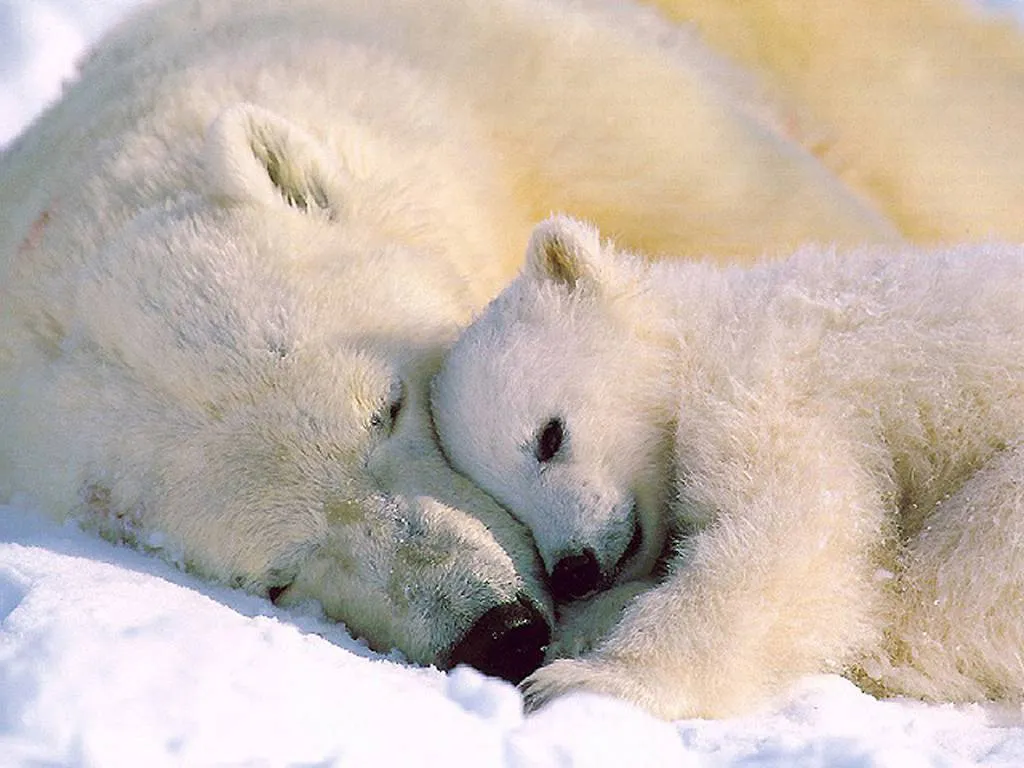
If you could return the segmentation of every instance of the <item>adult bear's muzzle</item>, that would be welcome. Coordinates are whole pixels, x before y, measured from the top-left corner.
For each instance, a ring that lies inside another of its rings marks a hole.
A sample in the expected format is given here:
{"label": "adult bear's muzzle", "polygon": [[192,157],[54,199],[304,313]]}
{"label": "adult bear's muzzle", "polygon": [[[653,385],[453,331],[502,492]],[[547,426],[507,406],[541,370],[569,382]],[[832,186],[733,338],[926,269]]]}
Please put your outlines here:
{"label": "adult bear's muzzle", "polygon": [[520,594],[515,602],[499,604],[486,612],[454,647],[449,658],[449,665],[453,667],[465,663],[486,674],[498,677],[517,684],[541,665],[551,636],[551,629],[541,613],[525,595]]}

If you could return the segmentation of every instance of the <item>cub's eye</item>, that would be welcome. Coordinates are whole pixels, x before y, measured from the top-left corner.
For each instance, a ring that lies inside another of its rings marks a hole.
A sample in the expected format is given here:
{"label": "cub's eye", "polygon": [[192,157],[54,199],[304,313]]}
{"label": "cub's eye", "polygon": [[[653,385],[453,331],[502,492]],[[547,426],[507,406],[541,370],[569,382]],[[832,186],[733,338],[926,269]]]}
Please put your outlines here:
{"label": "cub's eye", "polygon": [[541,463],[546,463],[552,460],[558,453],[562,446],[564,435],[564,428],[561,419],[551,418],[538,433],[535,451],[535,457]]}
{"label": "cub's eye", "polygon": [[370,424],[373,429],[385,431],[389,433],[393,430],[404,404],[405,389],[403,382],[397,382],[392,392],[382,405],[370,418]]}

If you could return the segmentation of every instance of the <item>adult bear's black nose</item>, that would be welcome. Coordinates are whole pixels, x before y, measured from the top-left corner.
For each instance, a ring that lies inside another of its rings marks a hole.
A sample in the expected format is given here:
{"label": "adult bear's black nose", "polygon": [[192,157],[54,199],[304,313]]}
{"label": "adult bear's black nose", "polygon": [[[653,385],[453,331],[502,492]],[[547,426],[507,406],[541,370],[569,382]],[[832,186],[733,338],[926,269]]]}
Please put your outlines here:
{"label": "adult bear's black nose", "polygon": [[450,656],[450,665],[467,664],[486,674],[498,677],[517,684],[542,664],[551,633],[550,627],[538,610],[526,597],[521,595],[515,602],[502,604],[488,610],[453,649]]}
{"label": "adult bear's black nose", "polygon": [[600,568],[593,550],[585,549],[580,553],[569,555],[558,561],[552,570],[550,579],[551,589],[556,601],[563,602],[582,598],[597,590],[601,579]]}

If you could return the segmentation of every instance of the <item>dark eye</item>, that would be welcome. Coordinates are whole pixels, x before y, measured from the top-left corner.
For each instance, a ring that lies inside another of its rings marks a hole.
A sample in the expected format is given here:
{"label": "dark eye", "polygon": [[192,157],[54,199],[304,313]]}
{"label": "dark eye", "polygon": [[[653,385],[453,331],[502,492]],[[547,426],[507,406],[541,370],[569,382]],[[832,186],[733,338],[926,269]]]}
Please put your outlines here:
{"label": "dark eye", "polygon": [[384,403],[381,408],[372,415],[370,421],[371,426],[375,429],[383,429],[389,432],[393,429],[401,412],[404,402],[405,389],[403,384],[400,381],[396,386],[393,394]]}
{"label": "dark eye", "polygon": [[404,403],[404,397],[401,396],[391,402],[389,408],[389,417],[392,425],[396,422]]}
{"label": "dark eye", "polygon": [[564,429],[562,421],[557,418],[551,418],[539,432],[535,450],[535,457],[541,463],[546,463],[556,456],[561,448],[564,436]]}

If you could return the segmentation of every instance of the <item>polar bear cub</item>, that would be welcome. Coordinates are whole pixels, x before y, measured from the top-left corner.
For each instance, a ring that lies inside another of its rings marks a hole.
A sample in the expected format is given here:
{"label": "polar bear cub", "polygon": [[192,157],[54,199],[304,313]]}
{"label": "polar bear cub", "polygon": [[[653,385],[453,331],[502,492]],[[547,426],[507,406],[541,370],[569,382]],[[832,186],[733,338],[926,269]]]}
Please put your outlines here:
{"label": "polar bear cub", "polygon": [[[554,660],[523,682],[530,706],[576,689],[617,695],[666,718],[727,715],[744,710],[802,673],[842,671],[870,691],[951,700],[1022,697],[1024,685],[1024,450],[1024,248],[989,244],[918,253],[886,246],[843,254],[819,247],[745,270],[688,262],[649,263],[602,243],[596,231],[570,218],[553,218],[535,229],[523,272],[460,337],[432,385],[435,426],[450,461],[495,496],[529,527],[561,600],[620,601],[609,632],[580,658]],[[602,627],[569,628],[569,632],[600,634]],[[609,606],[577,615],[609,615]]]}

